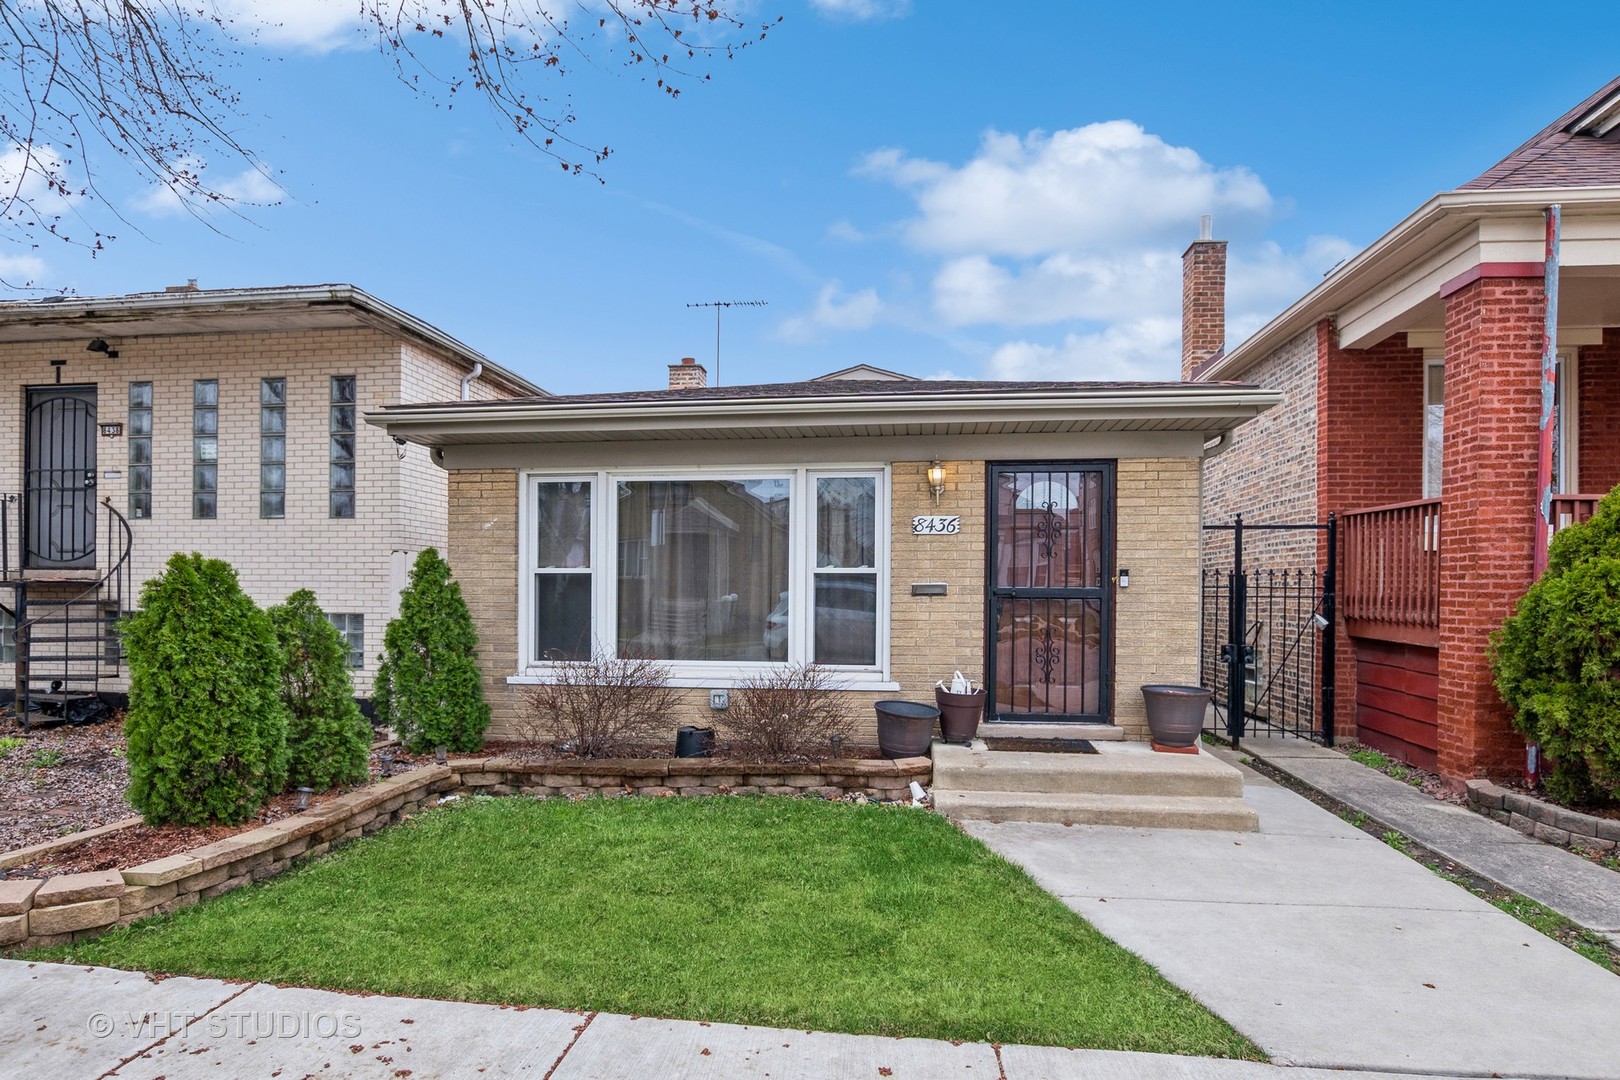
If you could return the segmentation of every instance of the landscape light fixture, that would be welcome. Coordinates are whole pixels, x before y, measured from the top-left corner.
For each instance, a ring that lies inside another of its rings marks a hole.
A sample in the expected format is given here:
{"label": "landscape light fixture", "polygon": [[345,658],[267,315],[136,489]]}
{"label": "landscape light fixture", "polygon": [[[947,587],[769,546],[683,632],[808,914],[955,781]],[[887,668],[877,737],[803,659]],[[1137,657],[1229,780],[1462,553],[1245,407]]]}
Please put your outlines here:
{"label": "landscape light fixture", "polygon": [[935,508],[939,505],[941,497],[945,490],[945,468],[939,460],[934,460],[927,471],[927,477]]}
{"label": "landscape light fixture", "polygon": [[297,796],[296,809],[299,811],[307,810],[314,790],[310,787],[297,787]]}
{"label": "landscape light fixture", "polygon": [[86,347],[86,351],[105,355],[109,359],[117,358],[119,355],[118,351],[110,348],[108,342],[103,338],[98,337],[91,340]]}

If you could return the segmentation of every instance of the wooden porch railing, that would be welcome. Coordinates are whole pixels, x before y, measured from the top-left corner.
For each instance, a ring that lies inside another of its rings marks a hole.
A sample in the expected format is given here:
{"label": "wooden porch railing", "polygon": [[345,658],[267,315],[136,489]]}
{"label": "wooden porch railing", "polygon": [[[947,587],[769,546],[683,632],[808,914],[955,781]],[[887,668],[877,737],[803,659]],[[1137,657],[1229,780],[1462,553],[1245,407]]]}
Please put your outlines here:
{"label": "wooden porch railing", "polygon": [[1441,499],[1429,499],[1346,513],[1341,518],[1341,544],[1344,551],[1344,569],[1341,588],[1341,606],[1352,633],[1417,644],[1438,643],[1438,604],[1440,575]]}
{"label": "wooden porch railing", "polygon": [[1570,525],[1584,522],[1591,518],[1602,495],[1571,494],[1552,496],[1550,510],[1550,535]]}
{"label": "wooden porch railing", "polygon": [[[1341,516],[1341,546],[1344,554],[1339,603],[1353,635],[1421,645],[1438,644],[1442,500],[1430,499],[1347,513]],[[1566,494],[1552,496],[1550,525],[1553,532],[1591,518],[1602,495]]]}

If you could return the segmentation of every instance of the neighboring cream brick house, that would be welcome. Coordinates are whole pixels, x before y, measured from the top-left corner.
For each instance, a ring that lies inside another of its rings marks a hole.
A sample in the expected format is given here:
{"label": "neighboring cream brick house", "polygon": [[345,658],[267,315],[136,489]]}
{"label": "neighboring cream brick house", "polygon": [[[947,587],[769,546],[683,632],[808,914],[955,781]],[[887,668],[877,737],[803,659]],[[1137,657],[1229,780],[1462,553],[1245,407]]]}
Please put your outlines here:
{"label": "neighboring cream brick house", "polygon": [[[870,378],[717,388],[704,387],[701,365],[671,365],[672,390],[508,401],[395,406],[367,412],[367,423],[431,451],[450,475],[449,558],[476,620],[494,738],[513,735],[523,689],[593,648],[668,660],[688,703],[681,721],[725,722],[707,693],[783,663],[810,661],[835,666],[848,692],[865,701],[900,696],[930,700],[935,681],[960,670],[989,687],[994,719],[1116,725],[1131,737],[1146,737],[1139,684],[1197,682],[1200,465],[1208,446],[1280,399],[1277,393],[1239,385],[949,382]],[[866,739],[874,735],[873,710],[862,708]]]}
{"label": "neighboring cream brick house", "polygon": [[[57,298],[0,304],[0,374],[12,391],[0,395],[0,428],[10,439],[0,450],[0,505],[5,521],[0,617],[0,688],[14,685],[14,616],[46,618],[66,598],[81,594],[112,568],[122,550],[120,515],[130,530],[129,582],[136,592],[178,550],[229,560],[258,604],[275,604],[300,587],[310,587],[352,640],[357,694],[368,696],[384,631],[415,553],[446,542],[447,481],[425,448],[396,444],[381,430],[358,421],[362,412],[406,401],[532,397],[545,392],[414,317],[346,284],[230,290],[179,289],[106,298]],[[80,641],[69,648],[76,660],[34,664],[32,691],[43,692],[65,671],[66,690],[121,691],[126,685],[107,664],[97,677],[83,650],[111,646]],[[32,630],[38,655],[65,651],[46,642],[61,630],[37,624]],[[93,601],[111,618],[120,602],[107,586]]]}

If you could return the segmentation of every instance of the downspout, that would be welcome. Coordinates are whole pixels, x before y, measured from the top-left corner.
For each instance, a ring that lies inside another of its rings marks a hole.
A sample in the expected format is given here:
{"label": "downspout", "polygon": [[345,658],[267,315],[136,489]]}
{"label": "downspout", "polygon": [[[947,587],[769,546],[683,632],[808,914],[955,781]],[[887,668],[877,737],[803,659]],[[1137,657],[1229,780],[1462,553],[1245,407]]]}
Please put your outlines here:
{"label": "downspout", "polygon": [[481,361],[475,361],[471,370],[460,382],[460,401],[471,401],[471,384],[482,375],[484,367]]}
{"label": "downspout", "polygon": [[[1561,204],[1552,204],[1545,210],[1545,272],[1544,279],[1545,309],[1541,366],[1541,401],[1536,490],[1537,498],[1532,566],[1534,580],[1538,580],[1547,569],[1553,477],[1554,439],[1557,423],[1557,339],[1561,230]],[[1539,780],[1539,745],[1533,741],[1527,745],[1525,771],[1527,783],[1534,788]]]}

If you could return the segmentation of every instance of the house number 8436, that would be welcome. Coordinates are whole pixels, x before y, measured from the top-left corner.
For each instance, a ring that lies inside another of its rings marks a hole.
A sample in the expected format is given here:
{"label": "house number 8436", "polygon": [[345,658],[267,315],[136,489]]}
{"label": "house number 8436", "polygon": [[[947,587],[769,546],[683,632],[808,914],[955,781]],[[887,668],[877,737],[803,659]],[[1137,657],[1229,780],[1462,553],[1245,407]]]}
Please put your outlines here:
{"label": "house number 8436", "polygon": [[911,530],[914,535],[955,535],[961,532],[961,519],[959,515],[935,515],[913,517]]}

